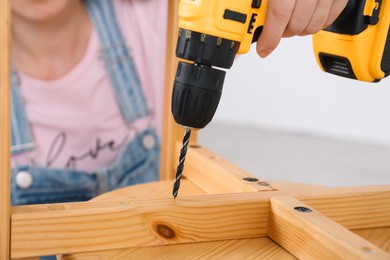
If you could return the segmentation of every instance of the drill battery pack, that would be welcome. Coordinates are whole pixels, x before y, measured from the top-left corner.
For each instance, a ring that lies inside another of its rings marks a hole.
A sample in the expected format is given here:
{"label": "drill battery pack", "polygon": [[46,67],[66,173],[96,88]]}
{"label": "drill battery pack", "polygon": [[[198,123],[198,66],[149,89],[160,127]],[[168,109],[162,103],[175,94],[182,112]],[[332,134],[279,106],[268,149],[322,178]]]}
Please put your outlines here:
{"label": "drill battery pack", "polygon": [[390,75],[390,0],[355,0],[349,2],[344,10],[334,23],[313,36],[313,47],[317,61],[324,71],[337,75],[362,81],[372,82],[376,82],[389,75]]}

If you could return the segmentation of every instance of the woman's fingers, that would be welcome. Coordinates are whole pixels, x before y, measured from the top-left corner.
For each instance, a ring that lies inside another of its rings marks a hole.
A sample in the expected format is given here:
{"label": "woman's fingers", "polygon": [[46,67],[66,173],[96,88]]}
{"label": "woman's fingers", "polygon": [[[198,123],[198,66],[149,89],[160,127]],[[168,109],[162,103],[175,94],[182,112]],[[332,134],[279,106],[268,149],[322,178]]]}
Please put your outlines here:
{"label": "woman's fingers", "polygon": [[344,9],[346,6],[348,2],[348,0],[335,0],[333,3],[331,10],[326,23],[325,22],[325,27],[326,27],[332,24],[337,18]]}
{"label": "woman's fingers", "polygon": [[269,0],[265,23],[261,34],[258,40],[257,45],[257,50],[258,54],[262,57],[266,57],[276,48],[280,41],[283,35],[287,25],[291,18],[292,13],[293,13],[296,0]]}
{"label": "woman's fingers", "polygon": [[289,22],[283,35],[283,37],[290,37],[298,35],[304,31],[307,26],[308,26],[311,19],[315,10],[316,10],[318,0],[297,0],[292,14]]}
{"label": "woman's fingers", "polygon": [[345,7],[348,1],[349,0],[269,0],[268,4],[266,17],[262,33],[257,42],[257,52],[263,58],[269,55],[278,45],[282,37],[290,37],[298,35],[302,36],[316,33],[320,30],[330,25],[339,15]]}
{"label": "woman's fingers", "polygon": [[298,35],[302,36],[306,35],[313,34],[326,27],[326,26],[331,9],[333,4],[333,0],[319,0],[312,16],[309,23],[307,25],[305,29],[299,34]]}

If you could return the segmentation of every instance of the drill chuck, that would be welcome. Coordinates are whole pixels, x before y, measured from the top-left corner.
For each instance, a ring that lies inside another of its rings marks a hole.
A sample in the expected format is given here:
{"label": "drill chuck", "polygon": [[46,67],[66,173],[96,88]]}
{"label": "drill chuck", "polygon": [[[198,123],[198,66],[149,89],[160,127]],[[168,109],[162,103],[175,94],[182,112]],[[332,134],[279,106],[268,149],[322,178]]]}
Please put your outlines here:
{"label": "drill chuck", "polygon": [[191,64],[183,62],[179,62],[174,85],[171,109],[176,123],[187,128],[195,128],[199,129],[203,128],[212,120],[218,105],[222,92],[225,75],[225,71],[219,70],[211,67],[198,64],[197,63]]}
{"label": "drill chuck", "polygon": [[193,128],[200,129],[205,127],[212,119],[216,110],[222,93],[222,89],[225,76],[225,71],[213,68],[212,66],[224,68],[230,68],[232,65],[239,46],[238,42],[193,31],[184,29],[180,29],[177,43],[176,54],[177,57],[193,62],[192,64],[183,62],[179,62],[173,89],[171,110],[176,123],[187,128]]}

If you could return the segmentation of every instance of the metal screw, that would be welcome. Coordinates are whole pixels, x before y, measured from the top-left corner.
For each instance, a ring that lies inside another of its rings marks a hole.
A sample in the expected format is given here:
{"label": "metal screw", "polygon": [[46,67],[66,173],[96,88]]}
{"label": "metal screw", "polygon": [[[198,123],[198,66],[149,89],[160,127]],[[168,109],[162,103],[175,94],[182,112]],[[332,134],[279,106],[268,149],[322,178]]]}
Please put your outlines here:
{"label": "metal screw", "polygon": [[375,250],[369,247],[365,247],[361,248],[364,249],[362,250],[369,254],[371,254],[375,253]]}
{"label": "metal screw", "polygon": [[300,206],[298,207],[296,207],[293,209],[299,212],[306,213],[312,212],[312,210],[306,207]]}
{"label": "metal screw", "polygon": [[259,180],[257,178],[249,177],[244,177],[243,180],[245,181],[252,182],[256,182]]}

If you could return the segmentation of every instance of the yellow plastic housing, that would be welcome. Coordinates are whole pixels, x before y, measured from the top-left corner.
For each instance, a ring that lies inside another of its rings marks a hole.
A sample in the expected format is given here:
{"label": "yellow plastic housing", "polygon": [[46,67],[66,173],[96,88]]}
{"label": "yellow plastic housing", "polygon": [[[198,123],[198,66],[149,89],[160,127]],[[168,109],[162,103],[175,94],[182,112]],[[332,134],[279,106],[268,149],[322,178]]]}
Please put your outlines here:
{"label": "yellow plastic housing", "polygon": [[[239,42],[240,46],[238,50],[239,54],[247,53],[249,50],[252,43],[253,35],[256,29],[264,24],[266,8],[267,8],[267,0],[262,0],[260,8],[252,8],[253,0],[181,0],[179,7],[179,27],[185,29],[209,35]],[[240,22],[224,18],[225,9],[241,13],[246,15],[246,19],[245,23]]]}
{"label": "yellow plastic housing", "polygon": [[[181,0],[179,6],[179,28],[202,33],[202,37],[212,36],[239,42],[238,54],[243,54],[248,52],[252,43],[256,29],[264,25],[268,0],[262,0],[259,8],[253,8],[252,6],[255,1],[251,0]],[[385,77],[385,73],[381,68],[381,63],[383,55],[390,24],[390,0],[382,0],[381,9],[379,16],[379,22],[375,25],[370,25],[362,33],[355,35],[340,34],[323,30],[313,36],[313,47],[316,59],[324,71],[324,69],[319,59],[319,54],[324,53],[333,55],[343,57],[349,60],[354,74],[358,80],[371,82]],[[241,22],[224,18],[226,10],[234,11],[246,16],[245,22]],[[374,0],[366,0],[364,14],[369,16],[378,5]]]}
{"label": "yellow plastic housing", "polygon": [[[389,31],[390,23],[390,1],[386,0],[382,0],[382,3],[379,15],[379,22],[375,25],[368,25],[368,28],[359,34],[353,35],[339,34],[323,30],[313,36],[313,47],[317,61],[323,70],[325,70],[321,63],[319,56],[320,53],[324,53],[347,58],[350,62],[354,73],[357,79],[363,81],[372,82],[384,78],[385,74],[381,67],[382,58],[384,54],[385,46]],[[367,0],[366,3],[365,13],[369,14],[370,8],[375,8],[376,4],[372,4],[373,0]]]}

